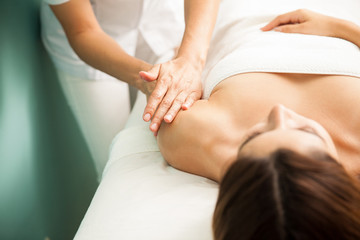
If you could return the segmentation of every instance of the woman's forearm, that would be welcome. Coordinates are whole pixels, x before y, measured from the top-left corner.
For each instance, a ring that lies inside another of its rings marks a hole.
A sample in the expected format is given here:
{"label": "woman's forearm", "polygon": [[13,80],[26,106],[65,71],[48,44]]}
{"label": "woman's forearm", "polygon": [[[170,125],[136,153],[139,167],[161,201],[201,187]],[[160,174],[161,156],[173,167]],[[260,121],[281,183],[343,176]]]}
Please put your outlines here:
{"label": "woman's forearm", "polygon": [[202,0],[185,0],[185,22],[186,26],[182,42],[177,55],[179,57],[185,56],[189,59],[201,64],[203,66],[205,63],[210,42],[214,26],[216,21],[220,0],[210,0],[206,1]]}
{"label": "woman's forearm", "polygon": [[336,37],[338,37],[344,39],[353,43],[359,47],[360,49],[360,26],[348,21],[343,20],[339,20],[336,24],[336,30],[335,28]]}
{"label": "woman's forearm", "polygon": [[73,49],[82,60],[91,66],[130,84],[131,85],[141,90],[143,80],[141,80],[138,73],[141,71],[147,71],[153,66],[139,59],[133,57],[129,55],[110,37],[101,30],[88,30],[69,37],[69,41]]}

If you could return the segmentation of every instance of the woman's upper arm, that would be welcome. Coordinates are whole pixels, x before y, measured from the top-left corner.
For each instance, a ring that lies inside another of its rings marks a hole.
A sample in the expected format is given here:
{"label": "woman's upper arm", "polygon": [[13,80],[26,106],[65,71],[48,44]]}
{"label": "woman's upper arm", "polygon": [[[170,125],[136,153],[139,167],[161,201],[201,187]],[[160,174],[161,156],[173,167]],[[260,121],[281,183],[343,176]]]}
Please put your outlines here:
{"label": "woman's upper arm", "polygon": [[50,5],[50,7],[61,24],[68,38],[74,37],[78,34],[88,30],[100,30],[101,32],[101,28],[98,23],[89,0],[72,0],[65,3],[57,5]]}
{"label": "woman's upper arm", "polygon": [[210,110],[206,100],[200,100],[195,103],[191,109],[187,110],[181,110],[172,123],[168,124],[163,122],[158,133],[158,144],[161,152],[166,161],[171,165],[183,169],[187,169],[189,165],[194,164],[193,160],[199,158],[198,153],[200,141],[203,135],[203,133],[209,131],[206,124],[204,124],[204,120],[206,121],[203,116],[207,116],[207,112]]}
{"label": "woman's upper arm", "polygon": [[157,139],[160,150],[165,160],[170,164],[172,164],[177,155],[178,154],[176,150],[180,147],[184,140],[183,137],[184,131],[183,126],[181,123],[181,119],[179,122],[179,115],[176,120],[178,120],[172,123],[168,124],[169,123],[162,122],[158,135]]}

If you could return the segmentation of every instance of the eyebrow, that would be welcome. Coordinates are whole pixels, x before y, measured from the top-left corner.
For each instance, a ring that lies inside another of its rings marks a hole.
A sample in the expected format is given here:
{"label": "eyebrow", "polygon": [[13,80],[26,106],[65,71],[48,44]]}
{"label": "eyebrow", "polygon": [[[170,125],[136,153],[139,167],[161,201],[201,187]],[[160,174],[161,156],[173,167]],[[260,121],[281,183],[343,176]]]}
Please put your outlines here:
{"label": "eyebrow", "polygon": [[[239,149],[240,152],[242,148],[248,143],[255,138],[263,134],[268,133],[266,132],[258,132],[260,133],[256,133],[247,138],[242,144]],[[321,136],[314,132],[303,130],[305,129],[295,129],[293,130],[301,131],[307,133],[312,134],[318,137],[324,142],[326,141],[321,137]]]}

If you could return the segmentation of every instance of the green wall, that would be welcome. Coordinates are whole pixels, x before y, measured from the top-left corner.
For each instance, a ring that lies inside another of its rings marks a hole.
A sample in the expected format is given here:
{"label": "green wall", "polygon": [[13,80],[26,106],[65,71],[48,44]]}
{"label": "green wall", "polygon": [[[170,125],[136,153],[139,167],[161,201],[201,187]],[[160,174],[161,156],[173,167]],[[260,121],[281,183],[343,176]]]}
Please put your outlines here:
{"label": "green wall", "polygon": [[85,213],[97,186],[96,173],[87,148],[58,84],[54,68],[40,40],[39,12],[40,0],[0,0],[0,7],[0,240],[22,240],[43,239],[60,240],[72,239]]}

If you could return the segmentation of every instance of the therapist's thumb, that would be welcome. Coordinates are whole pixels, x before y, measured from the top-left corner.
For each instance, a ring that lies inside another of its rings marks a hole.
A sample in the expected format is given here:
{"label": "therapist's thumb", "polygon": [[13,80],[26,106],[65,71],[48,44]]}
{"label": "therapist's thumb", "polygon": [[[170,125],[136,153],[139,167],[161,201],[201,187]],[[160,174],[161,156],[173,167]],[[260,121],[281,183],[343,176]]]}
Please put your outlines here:
{"label": "therapist's thumb", "polygon": [[161,65],[156,65],[148,71],[140,71],[139,74],[142,79],[146,81],[153,81],[157,80],[159,74],[160,66]]}

